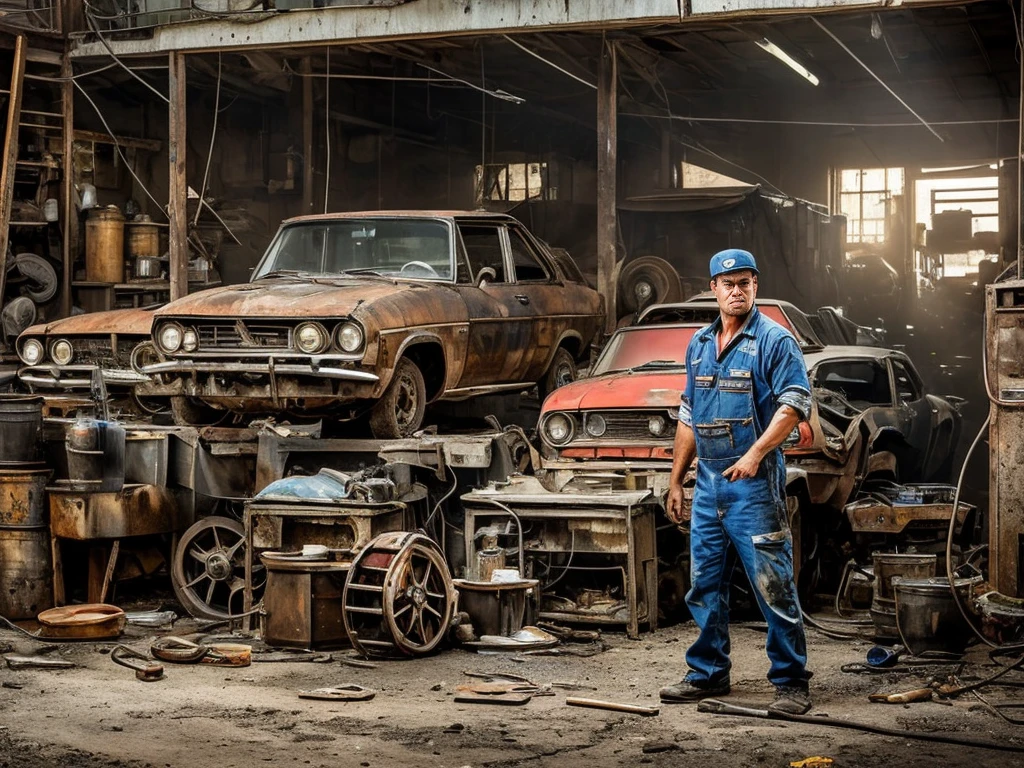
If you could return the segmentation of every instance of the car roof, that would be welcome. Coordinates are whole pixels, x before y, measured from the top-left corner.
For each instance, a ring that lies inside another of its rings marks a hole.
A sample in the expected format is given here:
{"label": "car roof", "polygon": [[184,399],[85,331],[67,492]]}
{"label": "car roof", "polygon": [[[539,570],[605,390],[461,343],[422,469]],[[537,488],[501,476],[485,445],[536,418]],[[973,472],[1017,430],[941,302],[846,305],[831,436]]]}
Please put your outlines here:
{"label": "car roof", "polygon": [[312,214],[292,217],[283,221],[281,225],[288,224],[361,218],[429,218],[460,219],[465,218],[519,223],[517,219],[506,214],[480,210],[371,210],[373,211],[337,212],[321,214]]}

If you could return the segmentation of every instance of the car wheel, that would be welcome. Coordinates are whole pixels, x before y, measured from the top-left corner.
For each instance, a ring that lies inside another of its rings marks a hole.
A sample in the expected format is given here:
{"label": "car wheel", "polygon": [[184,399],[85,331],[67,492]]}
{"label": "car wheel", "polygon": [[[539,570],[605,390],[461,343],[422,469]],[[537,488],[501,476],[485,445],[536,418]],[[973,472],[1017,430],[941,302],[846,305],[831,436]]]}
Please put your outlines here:
{"label": "car wheel", "polygon": [[551,364],[544,378],[539,384],[539,395],[542,402],[555,390],[576,380],[577,372],[575,361],[570,353],[564,348],[559,348],[556,352]]}
{"label": "car wheel", "polygon": [[219,424],[227,418],[228,412],[215,409],[195,402],[186,396],[171,396],[170,401],[170,408],[174,424],[178,426],[211,426]]}
{"label": "car wheel", "polygon": [[617,296],[621,310],[618,314],[635,312],[653,303],[674,303],[682,300],[682,288],[679,276],[674,267],[667,261],[658,257],[648,255],[639,257],[627,263],[623,266],[618,279]]}
{"label": "car wheel", "polygon": [[422,425],[426,402],[426,385],[421,371],[413,361],[403,357],[397,364],[391,380],[380,399],[372,408],[370,414],[370,427],[373,434],[377,439],[399,438],[411,436]]}

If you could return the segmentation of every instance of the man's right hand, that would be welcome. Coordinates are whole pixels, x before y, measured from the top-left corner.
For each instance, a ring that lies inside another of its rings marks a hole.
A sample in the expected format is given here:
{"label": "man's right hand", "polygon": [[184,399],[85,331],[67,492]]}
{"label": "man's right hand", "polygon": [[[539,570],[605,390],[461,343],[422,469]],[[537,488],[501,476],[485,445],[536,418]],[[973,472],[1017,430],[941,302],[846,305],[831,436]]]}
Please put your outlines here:
{"label": "man's right hand", "polygon": [[691,517],[691,509],[684,502],[682,486],[672,486],[669,490],[666,502],[666,513],[669,519],[677,524],[688,523]]}

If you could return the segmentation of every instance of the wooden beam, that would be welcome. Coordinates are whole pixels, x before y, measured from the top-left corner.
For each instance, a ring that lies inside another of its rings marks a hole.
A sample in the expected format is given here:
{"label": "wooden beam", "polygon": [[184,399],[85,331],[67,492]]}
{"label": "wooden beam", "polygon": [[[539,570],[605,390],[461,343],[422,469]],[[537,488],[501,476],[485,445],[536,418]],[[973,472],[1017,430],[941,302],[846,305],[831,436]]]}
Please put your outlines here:
{"label": "wooden beam", "polygon": [[597,182],[597,247],[598,291],[604,297],[606,314],[605,330],[609,333],[614,330],[616,323],[616,288],[614,278],[615,265],[617,260],[617,188],[616,184],[617,154],[617,62],[615,43],[604,42],[599,64],[597,102]]}
{"label": "wooden beam", "polygon": [[[155,152],[159,152],[163,145],[161,141],[157,140],[132,137],[116,136],[116,142],[124,149],[138,149]],[[114,145],[115,139],[106,133],[80,129],[76,129],[73,133],[75,140]]]}
{"label": "wooden beam", "polygon": [[186,159],[187,150],[186,137],[186,77],[185,54],[172,52],[169,55],[169,126],[168,151],[169,173],[169,263],[170,297],[172,301],[186,295],[188,291],[187,277],[189,255],[188,242]]}
{"label": "wooden beam", "polygon": [[73,108],[74,86],[72,79],[73,71],[70,56],[65,56],[61,67],[62,133],[62,142],[63,146],[61,191],[63,216],[62,227],[62,262],[63,266],[62,279],[61,314],[65,317],[70,316],[72,307],[72,282],[75,254],[78,241],[78,218],[74,203],[73,125],[74,117]]}
{"label": "wooden beam", "polygon": [[302,215],[313,213],[314,198],[313,171],[313,83],[310,57],[306,56],[301,60],[300,69],[302,76],[302,95],[303,171]]}
{"label": "wooden beam", "polygon": [[11,207],[19,144],[19,128],[27,47],[26,36],[19,35],[16,39],[11,73],[8,111],[2,167],[0,171],[0,298],[1,300],[6,286],[7,256]]}

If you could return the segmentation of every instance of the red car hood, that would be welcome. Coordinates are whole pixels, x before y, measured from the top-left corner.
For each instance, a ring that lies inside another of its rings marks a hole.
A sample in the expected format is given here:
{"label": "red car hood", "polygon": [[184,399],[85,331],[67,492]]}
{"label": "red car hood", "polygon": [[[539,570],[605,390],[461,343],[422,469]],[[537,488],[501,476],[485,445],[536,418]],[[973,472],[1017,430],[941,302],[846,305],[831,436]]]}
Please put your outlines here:
{"label": "red car hood", "polygon": [[686,384],[686,374],[682,372],[615,372],[592,378],[582,379],[555,390],[544,402],[541,412],[626,408],[678,409],[681,393]]}

